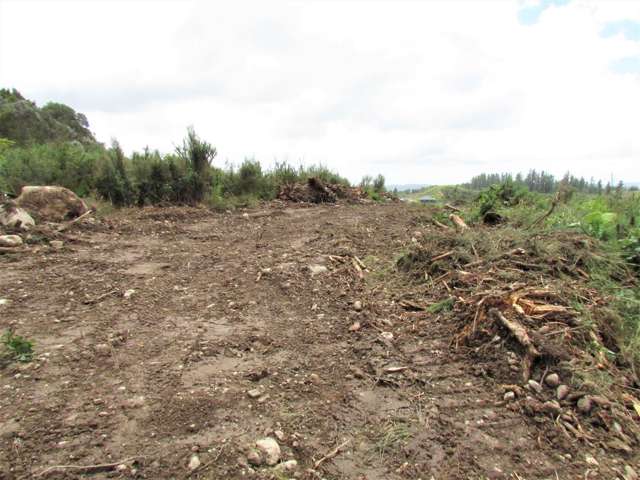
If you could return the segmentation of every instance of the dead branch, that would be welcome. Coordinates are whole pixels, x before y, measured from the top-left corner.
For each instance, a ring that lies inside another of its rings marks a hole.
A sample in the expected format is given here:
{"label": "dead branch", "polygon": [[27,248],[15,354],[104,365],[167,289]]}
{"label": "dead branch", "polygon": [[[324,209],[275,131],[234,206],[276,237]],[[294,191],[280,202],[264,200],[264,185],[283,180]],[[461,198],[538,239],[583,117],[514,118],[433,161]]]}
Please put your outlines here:
{"label": "dead branch", "polygon": [[64,231],[76,223],[87,217],[93,213],[94,213],[94,209],[91,209],[86,212],[72,220],[60,226],[57,230],[58,234],[59,233]]}
{"label": "dead branch", "polygon": [[516,339],[525,349],[526,353],[523,366],[523,378],[526,383],[530,379],[531,369],[534,360],[540,355],[528,334],[526,329],[519,323],[508,319],[497,309],[494,308],[490,310],[490,314],[512,333]]}
{"label": "dead branch", "polygon": [[453,211],[459,213],[462,211],[458,208],[449,204],[444,204],[444,207]]}
{"label": "dead branch", "polygon": [[318,468],[323,462],[332,458],[336,456],[340,453],[341,449],[345,447],[348,443],[349,444],[351,440],[347,440],[328,453],[320,459],[314,463],[314,468]]}
{"label": "dead branch", "polygon": [[462,218],[455,214],[451,214],[449,217],[459,230],[464,231],[469,229],[468,225],[466,224]]}
{"label": "dead branch", "polygon": [[108,471],[115,469],[118,465],[125,464],[141,457],[131,457],[117,462],[104,464],[86,465],[57,465],[49,467],[36,475],[40,477],[54,473],[62,473],[67,470],[72,470],[75,472],[85,474],[90,474]]}
{"label": "dead branch", "polygon": [[444,230],[448,231],[452,230],[451,227],[448,226],[442,223],[435,219],[432,219],[432,222],[438,227]]}
{"label": "dead branch", "polygon": [[431,258],[430,261],[433,262],[446,258],[450,256],[454,253],[454,250],[451,250],[446,252]]}

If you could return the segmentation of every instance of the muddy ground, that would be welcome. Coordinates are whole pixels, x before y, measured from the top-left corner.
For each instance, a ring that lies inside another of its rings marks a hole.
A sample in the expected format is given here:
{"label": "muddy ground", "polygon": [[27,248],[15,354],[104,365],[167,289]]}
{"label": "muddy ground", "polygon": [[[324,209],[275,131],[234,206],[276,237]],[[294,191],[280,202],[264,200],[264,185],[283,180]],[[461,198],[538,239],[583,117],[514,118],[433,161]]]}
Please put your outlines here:
{"label": "muddy ground", "polygon": [[[43,245],[22,254],[0,256],[0,297],[10,301],[0,306],[0,327],[35,340],[35,359],[29,363],[8,363],[0,371],[0,479],[51,478],[181,478],[468,479],[501,478],[525,479],[622,478],[627,460],[561,436],[550,419],[531,418],[504,404],[492,362],[450,347],[453,328],[434,313],[405,311],[395,301],[411,285],[394,267],[397,256],[411,244],[419,207],[396,204],[300,207],[275,205],[240,213],[215,213],[202,209],[179,208],[130,210],[70,230],[62,250]],[[274,437],[281,447],[281,461],[297,460],[297,468],[257,467],[247,464],[248,447],[264,436]],[[353,263],[354,255],[368,268],[362,279]],[[118,465],[85,470],[74,467],[103,464]],[[336,454],[316,463],[342,444]]]}

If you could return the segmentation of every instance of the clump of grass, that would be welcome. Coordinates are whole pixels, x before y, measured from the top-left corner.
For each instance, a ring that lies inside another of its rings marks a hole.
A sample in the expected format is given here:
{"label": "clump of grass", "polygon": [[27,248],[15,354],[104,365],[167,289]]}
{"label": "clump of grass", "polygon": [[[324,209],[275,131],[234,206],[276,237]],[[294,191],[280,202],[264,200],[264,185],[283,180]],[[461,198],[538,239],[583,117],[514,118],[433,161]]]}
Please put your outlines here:
{"label": "clump of grass", "polygon": [[32,360],[33,354],[33,342],[8,330],[1,338],[1,341],[6,351],[9,358],[22,362],[28,362]]}
{"label": "clump of grass", "polygon": [[447,311],[452,311],[455,301],[454,297],[450,297],[439,302],[433,304],[429,306],[426,310],[430,313],[436,314]]}
{"label": "clump of grass", "polygon": [[395,448],[405,440],[412,436],[408,424],[402,421],[391,421],[383,428],[379,437],[374,447],[375,452],[382,458],[386,453]]}

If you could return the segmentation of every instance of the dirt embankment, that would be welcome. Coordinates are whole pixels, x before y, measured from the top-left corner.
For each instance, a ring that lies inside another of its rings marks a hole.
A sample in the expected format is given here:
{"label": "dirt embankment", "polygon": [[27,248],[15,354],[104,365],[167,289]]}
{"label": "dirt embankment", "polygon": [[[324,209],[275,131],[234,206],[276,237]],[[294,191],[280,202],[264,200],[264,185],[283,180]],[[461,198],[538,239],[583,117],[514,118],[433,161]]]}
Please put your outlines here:
{"label": "dirt embankment", "polygon": [[[397,254],[416,249],[416,230],[428,237],[430,229],[416,223],[420,207],[392,204],[263,209],[234,214],[217,214],[201,209],[180,208],[129,210],[93,224],[79,223],[55,238],[65,243],[54,250],[46,242],[0,259],[0,327],[35,340],[35,359],[29,363],[8,363],[0,371],[0,478],[181,478],[434,479],[524,478],[634,478],[629,468],[638,468],[634,442],[630,452],[606,448],[602,441],[607,429],[593,430],[581,419],[584,436],[566,435],[553,414],[529,411],[504,399],[504,375],[520,376],[498,363],[510,345],[498,340],[489,347],[491,354],[453,341],[460,332],[460,317],[429,306],[441,300],[442,289],[474,287],[439,283],[431,299],[428,286],[396,268]],[[478,329],[494,334],[493,326],[480,322]],[[462,312],[454,300],[452,312]],[[507,339],[508,330],[495,331]],[[454,254],[439,259],[448,263]]]}

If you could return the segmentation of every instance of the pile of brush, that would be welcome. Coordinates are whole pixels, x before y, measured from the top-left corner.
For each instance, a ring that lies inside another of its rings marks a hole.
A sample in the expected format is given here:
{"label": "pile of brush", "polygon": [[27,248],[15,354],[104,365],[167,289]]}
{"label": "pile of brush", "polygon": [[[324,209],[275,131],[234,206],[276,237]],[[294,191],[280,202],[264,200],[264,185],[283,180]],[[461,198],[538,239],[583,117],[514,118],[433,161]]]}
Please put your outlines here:
{"label": "pile of brush", "polygon": [[[447,318],[456,325],[452,345],[458,348],[468,348],[473,355],[490,364],[503,364],[492,368],[502,383],[505,404],[518,405],[530,413],[552,415],[566,434],[584,439],[588,438],[577,416],[587,417],[591,423],[608,427],[617,434],[619,450],[639,442],[640,402],[636,395],[640,386],[632,364],[620,352],[611,323],[613,319],[607,307],[607,301],[590,282],[591,271],[609,260],[590,237],[564,232],[538,233],[506,227],[496,228],[481,227],[456,231],[439,227],[414,233],[414,248],[398,260],[398,268],[424,286],[418,295],[402,299],[400,305],[406,309],[433,312],[435,307],[447,303],[448,309],[437,309],[444,322]],[[620,276],[631,275],[622,264],[607,269],[610,274]],[[619,425],[628,424],[626,434]],[[599,382],[604,377],[611,381]]]}

